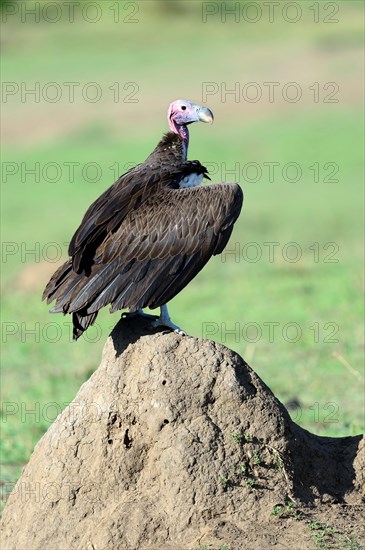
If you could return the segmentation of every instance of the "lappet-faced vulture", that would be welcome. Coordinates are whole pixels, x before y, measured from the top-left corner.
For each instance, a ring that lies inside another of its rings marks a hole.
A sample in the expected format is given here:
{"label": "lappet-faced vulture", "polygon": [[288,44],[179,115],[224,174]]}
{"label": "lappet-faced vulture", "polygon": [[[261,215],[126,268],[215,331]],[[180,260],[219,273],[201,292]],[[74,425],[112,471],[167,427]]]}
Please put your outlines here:
{"label": "lappet-faced vulture", "polygon": [[141,313],[142,308],[161,308],[160,317],[153,322],[155,326],[166,326],[178,332],[184,332],[171,321],[165,304],[179,293],[200,271],[212,255],[220,254],[226,246],[242,206],[243,193],[237,184],[221,184],[201,185],[203,178],[209,179],[207,170],[200,162],[187,160],[189,137],[188,125],[196,121],[213,122],[213,114],[209,109],[184,100],[175,100],[168,108],[168,120],[170,128],[147,159],[124,174],[89,207],[71,241],[68,250],[70,258],[55,272],[44,291],[43,299],[56,302],[51,312],[72,313],[73,336],[76,340],[95,320],[99,310],[111,303],[111,312],[127,308],[132,312]]}

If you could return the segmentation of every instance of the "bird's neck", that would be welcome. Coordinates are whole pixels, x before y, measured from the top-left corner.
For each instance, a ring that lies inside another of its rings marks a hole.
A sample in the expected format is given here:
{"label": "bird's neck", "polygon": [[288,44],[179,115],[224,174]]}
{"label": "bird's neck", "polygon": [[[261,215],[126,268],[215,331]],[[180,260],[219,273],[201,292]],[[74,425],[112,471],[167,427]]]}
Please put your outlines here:
{"label": "bird's neck", "polygon": [[183,151],[183,160],[186,160],[189,143],[189,131],[187,126],[185,125],[179,125],[175,124],[174,120],[170,119],[169,121],[169,125],[172,132],[178,135],[182,138],[184,146]]}
{"label": "bird's neck", "polygon": [[186,152],[187,154],[186,145],[184,139],[178,134],[173,132],[169,132],[164,135],[154,150],[149,156],[147,160],[149,162],[155,162],[156,157],[161,164],[161,159],[166,158],[166,161],[170,162],[173,157],[173,162],[178,163],[186,161]]}
{"label": "bird's neck", "polygon": [[182,155],[183,161],[186,161],[187,157],[188,146],[189,142],[189,133],[187,127],[185,127],[186,132],[186,136],[187,137],[183,138],[183,144]]}
{"label": "bird's neck", "polygon": [[184,144],[184,155],[185,159],[183,160],[186,160],[188,147],[189,145],[189,131],[187,126],[183,125],[178,127],[179,131],[178,133],[183,140]]}

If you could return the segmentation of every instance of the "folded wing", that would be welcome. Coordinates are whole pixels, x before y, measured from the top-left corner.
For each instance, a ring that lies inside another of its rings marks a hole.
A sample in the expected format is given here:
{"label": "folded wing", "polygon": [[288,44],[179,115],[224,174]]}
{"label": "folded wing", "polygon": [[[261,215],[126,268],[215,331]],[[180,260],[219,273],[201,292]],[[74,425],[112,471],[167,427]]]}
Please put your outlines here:
{"label": "folded wing", "polygon": [[146,307],[155,308],[168,302],[186,286],[204,266],[212,255],[221,253],[227,243],[242,206],[243,196],[240,187],[235,184],[210,185],[184,189],[177,188],[178,175],[172,179],[170,170],[170,187],[157,182],[150,182],[149,186],[158,185],[151,194],[151,187],[144,193],[140,190],[133,195],[133,190],[126,194],[125,189],[121,196],[129,199],[110,201],[110,188],[90,208],[70,245],[71,259],[55,273],[43,294],[49,302],[56,298],[54,311],[73,312],[82,311],[84,315],[93,315],[102,307],[110,303],[112,311],[125,308],[135,309]]}

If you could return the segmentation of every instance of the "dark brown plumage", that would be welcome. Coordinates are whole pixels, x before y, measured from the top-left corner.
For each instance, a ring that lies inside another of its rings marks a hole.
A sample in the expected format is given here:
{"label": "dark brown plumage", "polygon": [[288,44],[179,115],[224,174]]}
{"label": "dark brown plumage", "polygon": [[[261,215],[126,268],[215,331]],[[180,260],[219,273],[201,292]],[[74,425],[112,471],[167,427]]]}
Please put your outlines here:
{"label": "dark brown plumage", "polygon": [[154,308],[164,305],[183,289],[203,267],[212,255],[221,253],[226,245],[241,209],[243,197],[241,189],[235,184],[223,184],[180,188],[181,183],[194,176],[208,177],[206,168],[197,161],[185,161],[184,139],[174,132],[166,134],[145,162],[133,168],[123,175],[90,206],[72,239],[69,248],[70,259],[58,269],[49,282],[42,296],[49,303],[55,299],[56,303],[51,312],[73,313],[74,335],[75,340],[94,322],[99,309],[111,303],[111,311],[128,308],[132,311],[145,307]]}

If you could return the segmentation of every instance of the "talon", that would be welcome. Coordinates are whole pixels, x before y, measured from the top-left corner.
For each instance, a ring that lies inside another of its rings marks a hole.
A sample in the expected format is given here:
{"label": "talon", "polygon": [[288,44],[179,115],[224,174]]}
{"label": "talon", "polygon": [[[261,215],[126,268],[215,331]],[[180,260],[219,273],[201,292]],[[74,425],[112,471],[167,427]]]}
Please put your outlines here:
{"label": "talon", "polygon": [[161,309],[161,313],[159,317],[155,315],[147,314],[142,311],[144,310],[140,308],[134,311],[123,312],[121,316],[123,318],[134,318],[138,316],[147,319],[151,321],[151,328],[157,328],[164,327],[169,329],[183,336],[188,334],[178,326],[172,322],[168,313],[167,306],[163,305],[160,309]]}
{"label": "talon", "polygon": [[164,305],[160,308],[161,310],[160,318],[159,316],[154,322],[153,320],[152,324],[151,324],[153,328],[165,327],[170,329],[178,334],[185,336],[188,334],[184,331],[178,326],[173,323],[170,318],[168,312],[167,307],[168,306]]}

